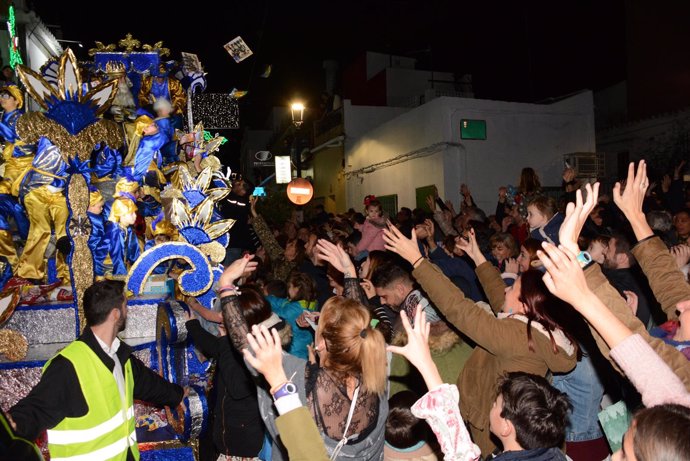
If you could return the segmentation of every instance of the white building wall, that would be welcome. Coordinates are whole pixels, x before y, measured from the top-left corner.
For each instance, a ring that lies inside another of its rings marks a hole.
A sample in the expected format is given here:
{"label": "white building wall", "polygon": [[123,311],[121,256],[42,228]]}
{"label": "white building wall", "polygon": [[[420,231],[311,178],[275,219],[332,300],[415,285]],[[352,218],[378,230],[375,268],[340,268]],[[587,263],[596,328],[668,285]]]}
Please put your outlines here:
{"label": "white building wall", "polygon": [[[595,148],[593,105],[591,92],[584,92],[570,98],[548,105],[542,105],[459,98],[439,98],[407,112],[367,133],[355,142],[346,144],[346,172],[365,169],[356,176],[349,177],[347,184],[348,207],[359,207],[366,194],[385,195],[398,193],[398,205],[413,208],[415,204],[415,188],[436,184],[440,194],[458,204],[458,190],[461,183],[468,183],[478,205],[490,214],[494,210],[498,186],[517,183],[521,169],[527,165],[536,169],[544,185],[560,185],[564,154],[575,152],[593,152]],[[460,140],[460,121],[464,118],[487,120],[487,140]],[[430,146],[437,146],[439,153],[372,171],[370,165]]]}
{"label": "white building wall", "polygon": [[349,142],[355,141],[371,130],[395,118],[412,109],[401,107],[371,106],[366,106],[352,105],[351,100],[347,99],[343,101],[344,119],[344,128]]}

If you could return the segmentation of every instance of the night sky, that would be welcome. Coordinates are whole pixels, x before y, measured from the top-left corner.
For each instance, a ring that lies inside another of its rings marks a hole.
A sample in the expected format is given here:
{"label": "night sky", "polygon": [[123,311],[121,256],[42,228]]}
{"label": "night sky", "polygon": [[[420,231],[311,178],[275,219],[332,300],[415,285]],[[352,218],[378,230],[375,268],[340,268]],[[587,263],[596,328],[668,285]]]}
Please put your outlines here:
{"label": "night sky", "polygon": [[[88,59],[86,52],[96,40],[112,44],[129,32],[146,44],[162,40],[177,59],[181,51],[197,53],[209,75],[209,91],[222,92],[236,88],[251,91],[241,103],[243,125],[261,129],[272,106],[283,105],[298,96],[314,104],[324,86],[322,59],[338,59],[344,68],[358,55],[367,50],[405,55],[418,58],[418,68],[473,74],[475,94],[481,98],[532,102],[562,95],[585,88],[600,89],[625,78],[625,28],[624,1],[601,1],[517,2],[388,0],[364,2],[350,1],[254,1],[192,2],[183,10],[170,8],[157,1],[99,2],[99,11],[106,5],[118,6],[100,17],[87,9],[92,1],[70,0],[66,1],[37,1],[32,5],[46,24],[61,26],[62,39],[83,41],[84,49],[74,48],[81,59]],[[256,54],[239,64],[235,63],[221,46],[240,34]],[[258,78],[268,63],[274,65],[270,79]]]}

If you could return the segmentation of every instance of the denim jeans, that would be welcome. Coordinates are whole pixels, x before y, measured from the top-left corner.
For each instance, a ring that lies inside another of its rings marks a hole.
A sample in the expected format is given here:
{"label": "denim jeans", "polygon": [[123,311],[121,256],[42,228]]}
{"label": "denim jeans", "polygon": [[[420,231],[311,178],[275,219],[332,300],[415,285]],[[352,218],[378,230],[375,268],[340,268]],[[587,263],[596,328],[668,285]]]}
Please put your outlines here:
{"label": "denim jeans", "polygon": [[553,376],[553,386],[567,395],[573,408],[569,413],[569,422],[567,427],[565,441],[572,442],[593,440],[603,436],[598,420],[598,415],[604,390],[603,385],[589,356],[583,355],[582,359],[578,361],[574,370],[567,374]]}

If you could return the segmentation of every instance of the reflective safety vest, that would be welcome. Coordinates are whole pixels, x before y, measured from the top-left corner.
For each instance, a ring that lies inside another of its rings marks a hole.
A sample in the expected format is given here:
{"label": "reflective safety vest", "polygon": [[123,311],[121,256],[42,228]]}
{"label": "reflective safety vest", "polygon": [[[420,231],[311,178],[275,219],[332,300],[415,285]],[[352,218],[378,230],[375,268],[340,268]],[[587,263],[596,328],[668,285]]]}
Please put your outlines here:
{"label": "reflective safety vest", "polygon": [[126,460],[130,448],[136,460],[140,458],[136,439],[133,400],[133,381],[131,361],[127,361],[123,368],[125,380],[126,405],[124,405],[114,375],[88,345],[81,341],[74,341],[58,354],[68,359],[74,366],[82,393],[89,409],[84,416],[74,418],[66,417],[55,427],[47,431],[49,452],[52,461],[95,461]]}

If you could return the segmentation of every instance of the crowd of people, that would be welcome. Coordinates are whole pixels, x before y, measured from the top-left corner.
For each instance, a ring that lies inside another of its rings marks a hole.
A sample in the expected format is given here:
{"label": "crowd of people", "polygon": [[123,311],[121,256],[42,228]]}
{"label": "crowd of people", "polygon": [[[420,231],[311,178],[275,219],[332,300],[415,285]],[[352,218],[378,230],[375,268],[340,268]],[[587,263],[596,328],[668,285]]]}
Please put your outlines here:
{"label": "crowd of people", "polygon": [[[572,170],[565,170],[561,197],[545,196],[535,171],[525,167],[518,188],[500,187],[495,213],[489,216],[477,207],[467,186],[462,187],[459,212],[435,195],[427,199],[428,210],[402,208],[395,216],[386,216],[378,199],[368,195],[363,209],[333,216],[317,205],[306,221],[270,222],[247,182],[236,177],[231,194],[220,203],[219,214],[236,222],[229,237],[223,273],[215,286],[219,302],[212,311],[188,297],[187,329],[200,355],[216,359],[210,432],[201,442],[202,459],[381,460],[604,460],[677,460],[690,459],[690,292],[690,214],[681,165],[651,184],[642,160],[608,195],[599,193],[599,184],[579,183]],[[107,366],[119,385],[107,391],[128,400],[135,398],[176,406],[185,390],[149,376],[115,339],[126,318],[121,286],[94,284],[114,301],[92,308],[93,291],[84,296],[88,327],[80,340]],[[65,387],[88,373],[76,364],[83,345],[52,361],[39,385],[9,413],[18,434],[30,437],[47,428],[59,439],[80,426],[90,391],[81,383],[85,398],[65,409],[61,402],[46,402],[48,376]],[[634,416],[622,440],[608,440],[597,416],[602,408],[621,399]],[[137,447],[129,442],[127,454],[133,458]]]}

